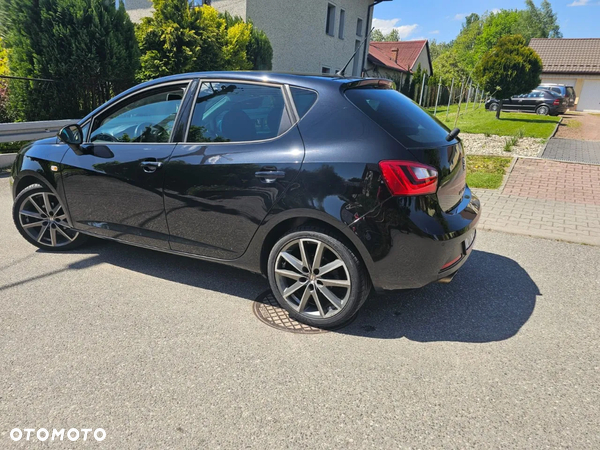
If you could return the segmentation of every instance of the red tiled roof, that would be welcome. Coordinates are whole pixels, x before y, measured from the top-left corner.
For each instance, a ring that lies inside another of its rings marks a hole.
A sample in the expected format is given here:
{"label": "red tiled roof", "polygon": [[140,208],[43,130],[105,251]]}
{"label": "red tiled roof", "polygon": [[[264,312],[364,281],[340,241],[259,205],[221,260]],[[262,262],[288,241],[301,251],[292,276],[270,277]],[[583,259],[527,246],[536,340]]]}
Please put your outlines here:
{"label": "red tiled roof", "polygon": [[573,38],[569,39],[559,38],[550,39],[540,38],[532,38],[529,45],[532,49],[536,51],[542,60],[544,73],[582,73],[595,74],[600,73],[600,38],[589,38],[581,39]]}
{"label": "red tiled roof", "polygon": [[[412,71],[417,60],[423,49],[427,44],[427,40],[417,40],[413,41],[383,42],[371,42],[369,50],[369,58],[375,65],[382,65],[393,70],[408,71]],[[396,48],[398,51],[397,62],[395,52]]]}

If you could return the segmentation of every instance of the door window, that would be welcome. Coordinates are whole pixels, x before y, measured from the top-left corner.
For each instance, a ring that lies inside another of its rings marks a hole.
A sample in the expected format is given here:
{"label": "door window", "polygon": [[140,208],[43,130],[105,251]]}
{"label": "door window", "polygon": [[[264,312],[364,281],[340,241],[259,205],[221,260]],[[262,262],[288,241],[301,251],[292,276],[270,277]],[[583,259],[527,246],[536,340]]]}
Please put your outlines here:
{"label": "door window", "polygon": [[165,143],[169,142],[176,117],[180,107],[185,91],[185,86],[171,87],[142,93],[120,103],[115,107],[95,119],[90,139],[91,142],[112,142]]}
{"label": "door window", "polygon": [[256,141],[274,138],[288,130],[292,125],[286,110],[282,89],[278,87],[241,83],[205,82],[201,87],[195,107],[188,134],[187,142],[245,142]]}

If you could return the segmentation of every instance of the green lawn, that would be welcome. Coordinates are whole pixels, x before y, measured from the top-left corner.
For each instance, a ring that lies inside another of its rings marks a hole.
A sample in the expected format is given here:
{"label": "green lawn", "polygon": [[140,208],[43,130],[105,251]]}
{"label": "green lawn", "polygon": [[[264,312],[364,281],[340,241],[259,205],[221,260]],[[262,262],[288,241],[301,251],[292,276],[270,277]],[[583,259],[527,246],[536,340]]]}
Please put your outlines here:
{"label": "green lawn", "polygon": [[511,165],[512,158],[508,158],[495,156],[487,156],[467,155],[467,183],[470,187],[475,188],[497,189],[501,186],[506,169]]}
{"label": "green lawn", "polygon": [[[546,139],[550,137],[561,117],[551,116],[542,116],[534,114],[518,113],[508,113],[502,112],[499,120],[495,118],[495,113],[490,111],[486,111],[483,105],[473,110],[473,106],[470,102],[468,110],[465,111],[465,105],[461,105],[461,112],[456,125],[462,132],[506,136],[512,136],[518,134],[522,129],[522,136],[526,137],[541,138]],[[454,124],[458,107],[451,104],[447,122],[446,119],[446,111],[447,107],[438,107],[436,117],[444,123],[451,129],[454,128]],[[427,111],[433,114],[435,108],[426,108]]]}

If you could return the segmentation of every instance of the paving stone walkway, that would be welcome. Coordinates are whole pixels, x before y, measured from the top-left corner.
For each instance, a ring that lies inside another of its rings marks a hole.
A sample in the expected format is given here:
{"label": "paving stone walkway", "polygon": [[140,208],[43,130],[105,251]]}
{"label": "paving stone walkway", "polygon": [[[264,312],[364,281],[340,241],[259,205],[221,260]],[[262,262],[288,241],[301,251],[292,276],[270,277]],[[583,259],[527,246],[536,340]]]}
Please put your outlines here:
{"label": "paving stone walkway", "polygon": [[475,193],[482,202],[482,217],[479,224],[480,229],[486,229],[600,246],[600,166],[566,163],[536,159],[518,159],[503,189],[499,190],[474,189]]}
{"label": "paving stone walkway", "polygon": [[593,141],[569,139],[552,138],[549,141],[541,157],[546,159],[562,161],[575,162],[600,165],[600,141]]}

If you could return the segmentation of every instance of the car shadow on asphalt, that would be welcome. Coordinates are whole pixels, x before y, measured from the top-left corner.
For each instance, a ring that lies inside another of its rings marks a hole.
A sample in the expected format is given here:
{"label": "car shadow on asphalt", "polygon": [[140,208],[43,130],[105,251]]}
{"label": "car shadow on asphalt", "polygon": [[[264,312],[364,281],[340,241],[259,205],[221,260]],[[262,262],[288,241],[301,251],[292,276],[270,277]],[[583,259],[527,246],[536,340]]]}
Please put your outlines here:
{"label": "car shadow on asphalt", "polygon": [[[533,312],[537,296],[541,295],[537,286],[524,269],[512,259],[492,253],[474,250],[470,258],[450,284],[433,283],[420,289],[371,296],[353,321],[346,326],[331,332],[378,339],[392,339],[405,338],[419,342],[450,341],[480,343],[505,340],[515,335],[528,320]],[[69,266],[69,270],[79,270],[105,263],[156,278],[235,296],[253,301],[268,288],[268,281],[259,275],[224,265],[149,250],[106,241],[94,240],[89,244],[73,253],[90,256]],[[248,319],[253,320],[253,315],[249,308]]]}
{"label": "car shadow on asphalt", "polygon": [[492,253],[474,250],[466,264],[449,284],[434,283],[420,289],[396,292],[381,296],[373,296],[366,303],[355,321],[337,332],[383,339],[395,339],[403,337],[418,342],[448,341],[481,343],[505,340],[515,335],[530,318],[534,310],[537,296],[541,295],[537,286],[526,271],[512,259]]}

